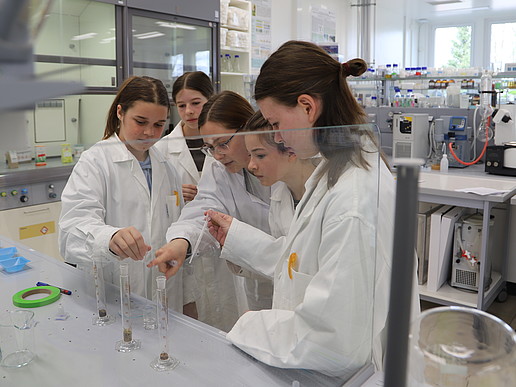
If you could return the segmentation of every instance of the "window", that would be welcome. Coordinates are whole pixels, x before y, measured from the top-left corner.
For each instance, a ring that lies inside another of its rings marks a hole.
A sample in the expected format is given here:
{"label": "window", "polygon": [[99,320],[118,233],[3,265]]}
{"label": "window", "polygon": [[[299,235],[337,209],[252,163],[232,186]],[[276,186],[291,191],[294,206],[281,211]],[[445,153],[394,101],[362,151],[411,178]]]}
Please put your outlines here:
{"label": "window", "polygon": [[454,26],[452,27],[444,27],[436,28],[435,33],[435,41],[434,64],[435,67],[471,68],[471,42],[472,30],[471,26]]}
{"label": "window", "polygon": [[516,46],[514,38],[516,35],[516,22],[509,23],[497,23],[491,25],[490,59],[490,65],[492,70],[497,71],[505,71],[506,64],[516,62]]}

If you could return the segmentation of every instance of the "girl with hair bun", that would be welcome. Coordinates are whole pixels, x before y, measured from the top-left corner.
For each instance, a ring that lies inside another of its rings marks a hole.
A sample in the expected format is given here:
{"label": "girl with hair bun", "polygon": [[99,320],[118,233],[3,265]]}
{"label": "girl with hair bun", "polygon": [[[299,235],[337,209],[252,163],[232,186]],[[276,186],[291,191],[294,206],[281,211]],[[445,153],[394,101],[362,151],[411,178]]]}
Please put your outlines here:
{"label": "girl with hair bun", "polygon": [[[382,158],[375,134],[366,124],[366,113],[356,102],[346,81],[347,76],[363,74],[367,66],[362,59],[354,59],[341,65],[316,44],[300,41],[288,41],[266,60],[256,81],[255,98],[264,117],[276,131],[274,139],[302,159],[323,158],[304,186],[306,190],[297,207],[285,241],[275,257],[263,259],[275,259],[273,309],[245,313],[227,335],[227,339],[247,353],[265,363],[276,367],[310,369],[347,380],[371,359],[378,370],[382,369],[390,286],[395,196],[395,182],[387,165]],[[244,267],[253,267],[253,262],[246,261],[246,249],[255,251],[261,249],[251,232],[240,238],[231,238],[230,222],[225,216],[208,210],[210,232],[240,259],[233,262]],[[417,290],[413,295],[413,312],[420,310]]]}

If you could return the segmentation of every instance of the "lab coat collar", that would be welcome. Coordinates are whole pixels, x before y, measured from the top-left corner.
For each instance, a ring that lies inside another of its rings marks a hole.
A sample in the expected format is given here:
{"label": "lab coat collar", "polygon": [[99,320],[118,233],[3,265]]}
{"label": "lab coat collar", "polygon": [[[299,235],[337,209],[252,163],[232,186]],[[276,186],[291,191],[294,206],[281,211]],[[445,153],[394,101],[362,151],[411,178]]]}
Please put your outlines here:
{"label": "lab coat collar", "polygon": [[305,184],[305,192],[298,205],[297,206],[294,216],[294,220],[298,219],[300,220],[305,219],[309,219],[315,208],[322,198],[328,191],[327,184],[327,175],[326,173],[319,177],[322,167],[323,169],[327,162],[326,158],[321,160]]}
{"label": "lab coat collar", "polygon": [[111,155],[111,157],[114,162],[122,162],[131,160],[135,158],[133,154],[129,151],[124,143],[120,139],[118,135],[115,133],[110,137],[103,141],[103,145],[110,147],[108,151]]}
{"label": "lab coat collar", "polygon": [[196,182],[199,178],[199,173],[196,165],[190,153],[182,128],[182,121],[180,121],[169,135],[165,137],[165,141],[167,141],[167,147],[168,153],[178,155],[178,160],[181,165]]}

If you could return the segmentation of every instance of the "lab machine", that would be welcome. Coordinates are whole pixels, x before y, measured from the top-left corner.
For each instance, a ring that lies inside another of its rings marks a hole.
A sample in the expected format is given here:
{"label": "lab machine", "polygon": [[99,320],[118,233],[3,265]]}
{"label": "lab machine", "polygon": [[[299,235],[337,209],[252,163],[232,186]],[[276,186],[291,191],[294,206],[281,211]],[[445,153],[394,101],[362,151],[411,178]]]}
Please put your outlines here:
{"label": "lab machine", "polygon": [[488,146],[486,152],[486,158],[485,171],[494,174],[512,176],[516,176],[516,105],[512,104],[501,105],[500,109],[496,110],[493,114],[493,120],[495,124],[494,145]]}
{"label": "lab machine", "polygon": [[[456,157],[464,162],[470,162],[471,134],[471,130],[468,129],[467,124],[467,118],[464,116],[441,116],[443,128],[443,140],[448,150],[450,142]],[[467,166],[467,165],[461,163],[452,155],[448,157],[449,161],[449,167],[463,168]],[[436,133],[439,131],[436,127]]]}
{"label": "lab machine", "polygon": [[421,113],[412,113],[408,114],[400,113],[393,114],[393,158],[420,158],[427,159],[429,151],[429,142],[428,138],[429,128],[429,115]]}
{"label": "lab machine", "polygon": [[[480,266],[485,263],[480,261],[482,238],[482,226],[483,218],[481,213],[467,214],[455,224],[454,245],[453,249],[451,286],[476,291],[478,291],[480,284]],[[487,290],[492,282],[491,273],[491,261],[487,260],[488,267],[485,272],[484,285],[484,289]],[[490,220],[489,224],[491,228],[495,220]],[[490,250],[488,243],[488,252]]]}

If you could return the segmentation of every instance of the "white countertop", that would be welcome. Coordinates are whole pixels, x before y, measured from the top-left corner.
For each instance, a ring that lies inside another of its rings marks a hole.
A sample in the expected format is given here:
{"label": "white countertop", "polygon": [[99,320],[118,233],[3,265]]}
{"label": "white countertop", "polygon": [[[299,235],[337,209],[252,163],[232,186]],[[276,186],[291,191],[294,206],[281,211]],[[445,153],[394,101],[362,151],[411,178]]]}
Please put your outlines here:
{"label": "white countertop", "polygon": [[[264,365],[233,346],[225,338],[225,334],[207,325],[171,311],[169,322],[169,353],[181,362],[174,371],[156,372],[150,366],[150,362],[156,358],[161,348],[157,330],[147,331],[143,329],[141,317],[133,319],[133,337],[142,341],[142,349],[133,352],[120,353],[115,350],[115,342],[122,338],[118,287],[106,284],[106,294],[108,313],[117,317],[117,321],[112,325],[100,327],[91,324],[96,311],[96,299],[94,295],[94,280],[81,271],[0,236],[0,247],[17,246],[20,254],[31,260],[26,269],[18,273],[10,274],[0,271],[0,313],[14,309],[11,298],[16,292],[33,286],[40,281],[71,290],[73,295],[62,295],[58,301],[48,305],[31,309],[35,312],[35,320],[40,321],[35,328],[37,358],[28,366],[18,369],[0,368],[0,386],[36,386],[40,387],[71,386],[77,387],[158,386],[290,386],[294,380],[299,381],[301,386],[341,386],[343,381],[305,370],[284,370]],[[63,322],[54,319],[60,302],[71,316]],[[132,303],[143,305],[150,301],[137,297],[132,297]]]}

